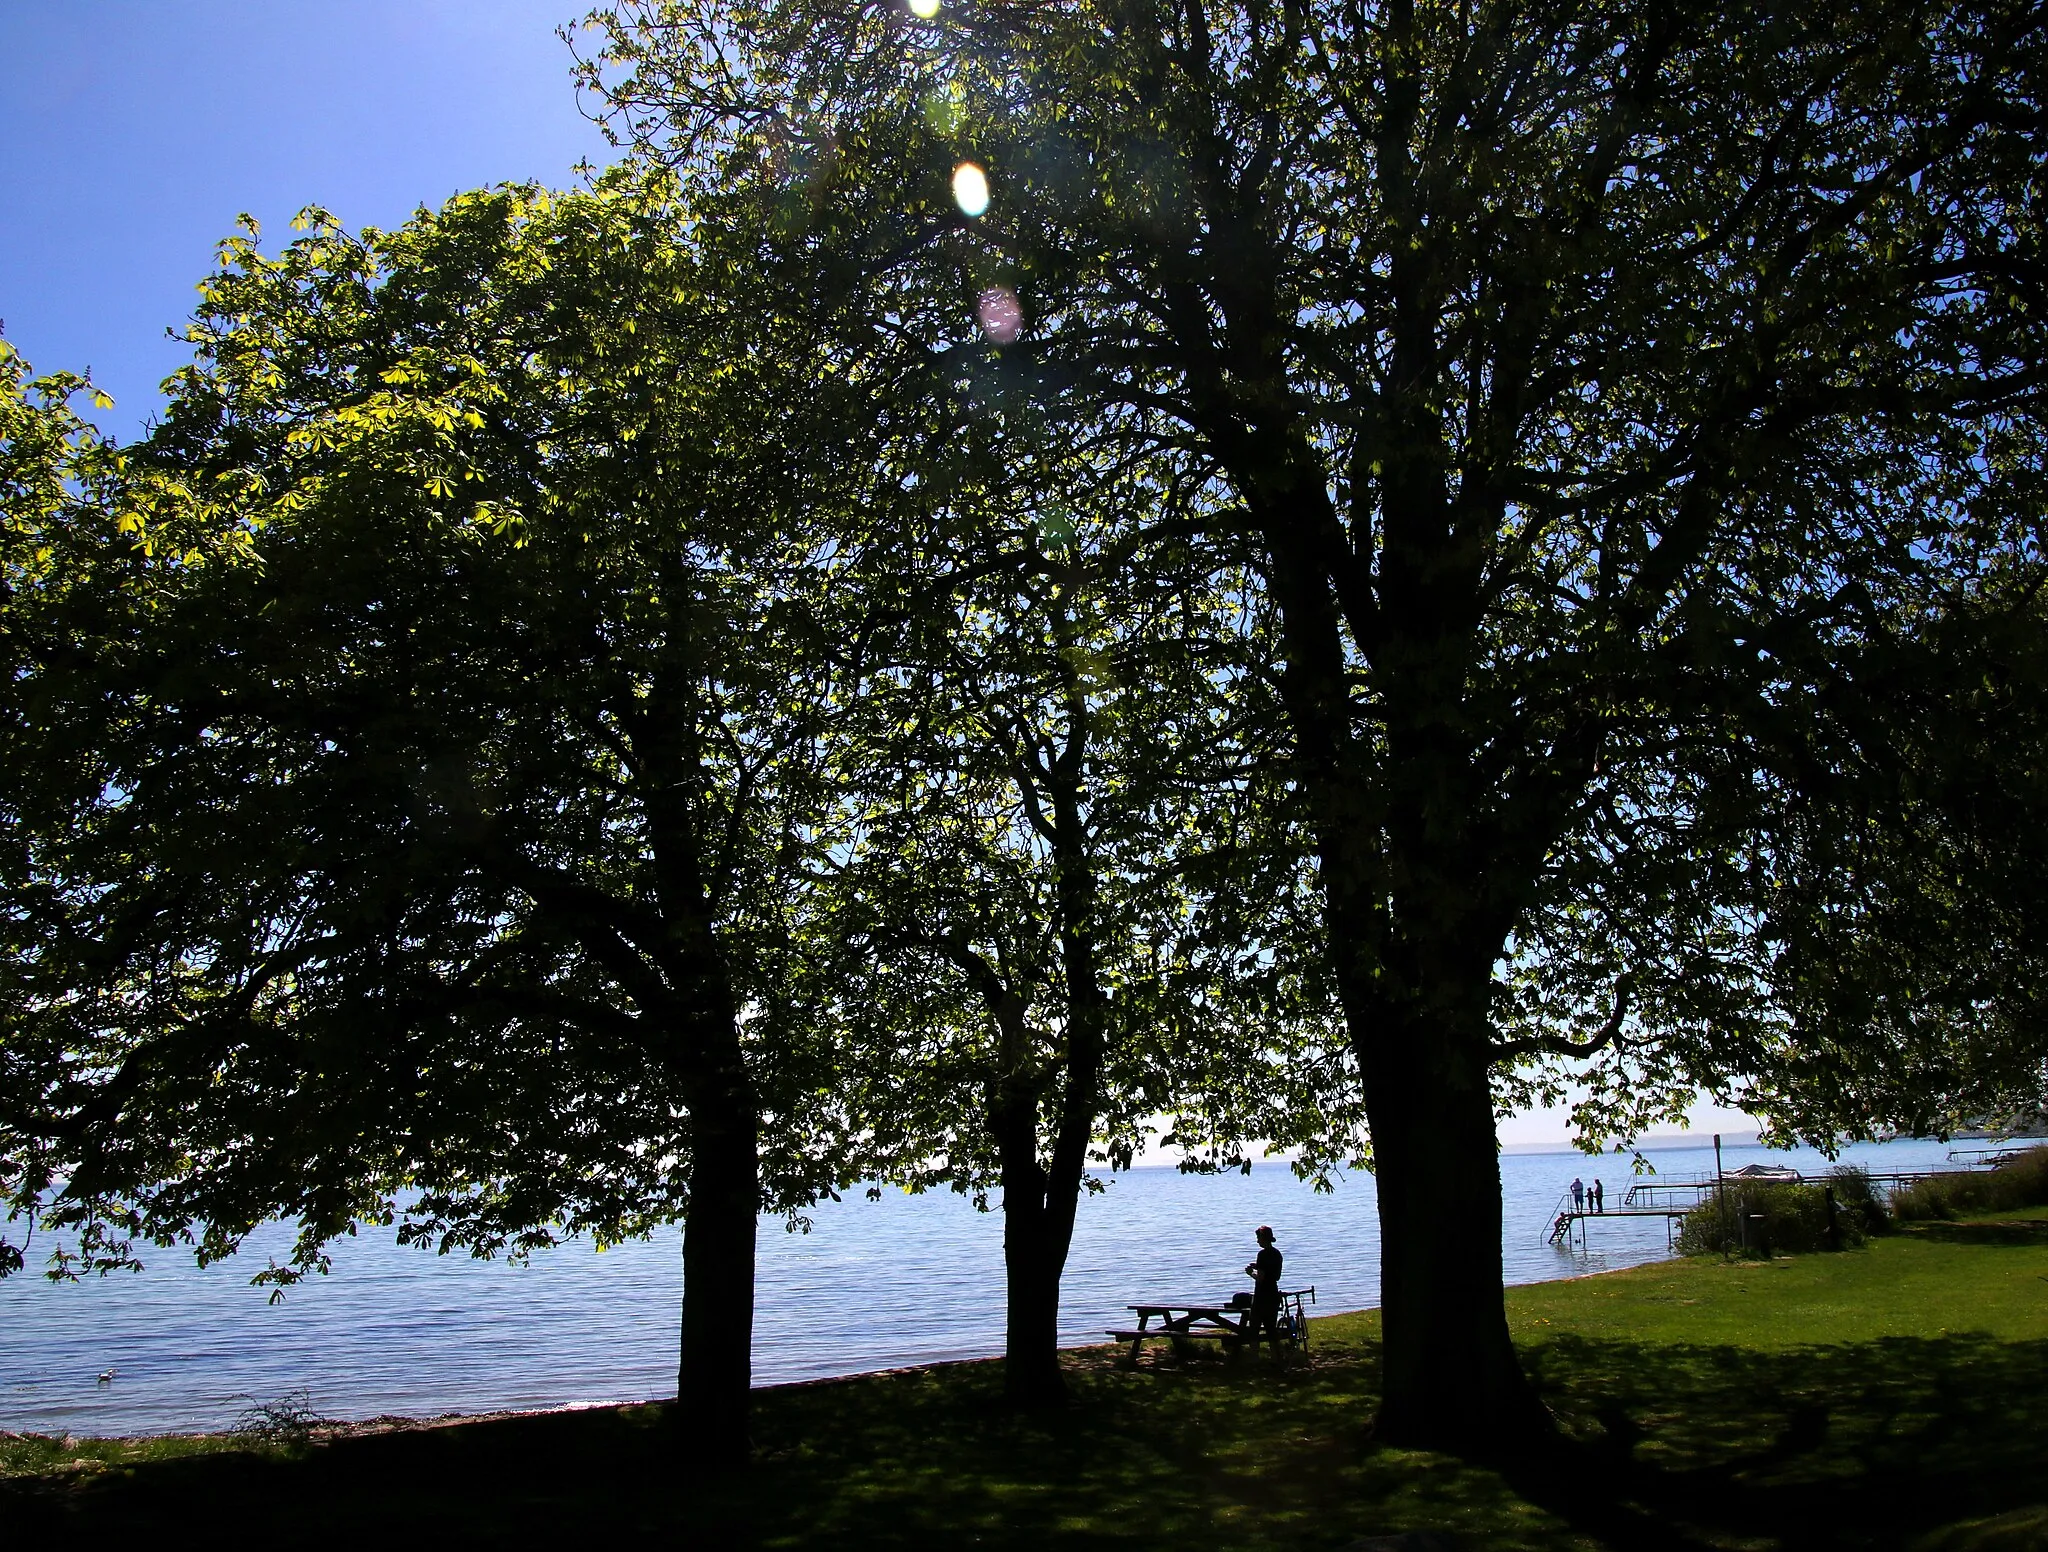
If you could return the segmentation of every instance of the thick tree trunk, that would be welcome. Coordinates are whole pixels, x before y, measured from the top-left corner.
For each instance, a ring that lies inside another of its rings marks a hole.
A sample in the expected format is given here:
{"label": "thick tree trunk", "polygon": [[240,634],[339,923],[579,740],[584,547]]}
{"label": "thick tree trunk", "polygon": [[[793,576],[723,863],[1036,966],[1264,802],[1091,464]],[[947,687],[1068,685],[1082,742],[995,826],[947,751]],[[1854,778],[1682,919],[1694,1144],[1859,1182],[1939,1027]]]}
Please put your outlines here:
{"label": "thick tree trunk", "polygon": [[[1381,1218],[1385,1384],[1375,1433],[1390,1442],[1497,1458],[1549,1437],[1549,1418],[1521,1369],[1507,1332],[1502,1283],[1500,1177],[1490,1086],[1489,994],[1493,960],[1511,918],[1512,868],[1472,832],[1486,805],[1473,789],[1472,734],[1461,723],[1468,645],[1460,631],[1464,555],[1453,546],[1421,555],[1415,521],[1402,528],[1409,552],[1388,560],[1376,592],[1379,613],[1350,620],[1355,637],[1372,645],[1387,739],[1379,750],[1353,740],[1343,629],[1330,564],[1351,565],[1317,465],[1303,450],[1274,447],[1244,481],[1267,516],[1288,663],[1282,686],[1305,780],[1314,803],[1330,942],[1351,1040],[1364,1078]],[[1440,470],[1431,467],[1402,476],[1425,491],[1411,508],[1441,510]]]}
{"label": "thick tree trunk", "polygon": [[729,1086],[693,1106],[692,1184],[685,1220],[682,1324],[677,1406],[687,1461],[693,1465],[728,1466],[745,1462],[748,1452],[757,1211],[759,1203],[758,1119],[745,1088]]}
{"label": "thick tree trunk", "polygon": [[1006,1174],[1004,1194],[1007,1319],[1005,1354],[1005,1398],[1013,1405],[1027,1409],[1056,1405],[1065,1399],[1065,1387],[1058,1361],[1058,1315],[1066,1246],[1053,1232],[1055,1226],[1044,1204],[1043,1173],[1036,1170],[1038,1181],[1012,1183]]}
{"label": "thick tree trunk", "polygon": [[1501,1458],[1549,1435],[1549,1417],[1522,1370],[1508,1334],[1503,1292],[1501,1188],[1484,1030],[1444,1026],[1450,1020],[1395,1016],[1352,1027],[1366,1082],[1382,1237],[1382,1308],[1385,1372],[1376,1436],[1403,1446],[1449,1450],[1481,1458]]}
{"label": "thick tree trunk", "polygon": [[1057,1329],[1061,1278],[1071,1238],[1080,1172],[1048,1169],[1039,1160],[1039,1095],[1032,1067],[1025,1003],[1012,992],[990,990],[990,1007],[998,1026],[1004,1072],[990,1088],[988,1121],[998,1152],[1004,1217],[1007,1311],[1005,1358],[1005,1398],[1020,1409],[1056,1405],[1064,1399],[1065,1388],[1058,1361]]}
{"label": "thick tree trunk", "polygon": [[663,936],[650,955],[671,1000],[653,999],[648,1024],[689,1111],[691,1172],[684,1220],[683,1293],[676,1410],[686,1469],[738,1465],[748,1460],[757,1214],[760,1206],[759,1105],[740,1041],[739,1008],[703,863],[712,850],[705,842],[695,793],[716,784],[703,763],[697,732],[703,725],[706,663],[698,637],[697,578],[682,554],[661,556],[658,568],[671,628],[659,658],[651,694],[624,717],[642,764],[636,784],[644,793]]}

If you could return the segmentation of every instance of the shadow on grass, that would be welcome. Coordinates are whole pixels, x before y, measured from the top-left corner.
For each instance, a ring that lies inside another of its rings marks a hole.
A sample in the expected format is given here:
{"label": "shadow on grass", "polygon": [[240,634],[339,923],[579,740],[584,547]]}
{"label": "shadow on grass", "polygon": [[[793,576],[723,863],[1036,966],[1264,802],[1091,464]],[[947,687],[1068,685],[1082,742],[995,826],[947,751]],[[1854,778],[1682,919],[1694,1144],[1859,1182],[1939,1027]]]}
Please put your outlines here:
{"label": "shadow on grass", "polygon": [[[1525,1354],[1566,1433],[1567,1449],[1585,1476],[1579,1483],[1548,1484],[1511,1472],[1523,1493],[1573,1523],[1591,1530],[1603,1509],[1624,1506],[1641,1522],[1714,1545],[1777,1545],[1791,1548],[1973,1546],[1979,1543],[1932,1534],[1972,1517],[2028,1517],[2048,1496],[2048,1342],[2008,1343],[1960,1334],[1768,1353],[1725,1347],[1646,1346],[1561,1336]],[[2040,1541],[1983,1541],[1983,1546],[2048,1546]]]}
{"label": "shadow on grass", "polygon": [[1910,1232],[1920,1237],[1949,1244],[1991,1247],[2037,1247],[2048,1245],[2048,1220],[2037,1219],[1957,1222],[1929,1221],[1915,1224]]}
{"label": "shadow on grass", "polygon": [[1952,1537],[2026,1531],[2029,1511],[2048,1497],[2048,1343],[2002,1344],[1963,1337],[1764,1354],[1725,1348],[1642,1347],[1558,1336],[1526,1354],[1566,1434],[1559,1455],[1500,1474],[1442,1456],[1371,1448],[1364,1438],[1379,1366],[1373,1343],[1333,1343],[1298,1361],[1195,1362],[1123,1372],[1100,1350],[1070,1355],[1073,1404],[1055,1413],[1020,1418],[1001,1409],[997,1365],[970,1364],[762,1392],[757,1413],[758,1463],[751,1472],[705,1483],[687,1479],[662,1407],[616,1408],[331,1439],[292,1451],[201,1456],[0,1482],[0,1524],[27,1531],[104,1533],[234,1523],[457,1540],[655,1533],[681,1547],[898,1548],[1198,1548],[1330,1552],[1364,1538],[1429,1529],[1466,1548],[1904,1547],[1946,1525],[1945,1552],[2036,1544]]}

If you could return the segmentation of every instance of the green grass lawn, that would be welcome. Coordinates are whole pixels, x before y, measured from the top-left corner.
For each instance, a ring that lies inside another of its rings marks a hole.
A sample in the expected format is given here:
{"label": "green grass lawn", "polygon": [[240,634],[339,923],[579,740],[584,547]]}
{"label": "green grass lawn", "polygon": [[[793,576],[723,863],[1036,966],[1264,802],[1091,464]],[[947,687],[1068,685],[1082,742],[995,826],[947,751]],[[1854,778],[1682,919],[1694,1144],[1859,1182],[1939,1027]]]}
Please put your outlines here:
{"label": "green grass lawn", "polygon": [[1582,1337],[1665,1343],[1721,1344],[1765,1350],[1970,1332],[2015,1342],[2048,1338],[2048,1208],[2003,1214],[1993,1222],[1924,1224],[1851,1253],[1778,1258],[1767,1263],[1692,1258],[1638,1268],[1625,1273],[1509,1290],[1509,1310],[1518,1340],[1541,1339],[1545,1321]]}
{"label": "green grass lawn", "polygon": [[1365,1537],[1428,1530],[1469,1548],[1900,1548],[1945,1552],[2048,1548],[2048,1212],[1981,1223],[1929,1225],[1850,1253],[1757,1263],[1683,1262],[1509,1291],[1514,1331],[1570,1450],[1506,1475],[1440,1456],[1374,1447],[1366,1434],[1380,1366],[1376,1315],[1323,1318],[1306,1357],[1115,1366],[1105,1349],[1070,1354],[1073,1405],[1051,1417],[1015,1418],[998,1405],[999,1367],[981,1362],[761,1392],[757,1466],[744,1476],[698,1485],[685,1479],[659,1407],[614,1408],[328,1438],[277,1449],[219,1439],[144,1442],[0,1439],[0,1528],[89,1537],[215,1524],[301,1535],[517,1542],[608,1534],[707,1548],[1199,1548],[1333,1552]]}

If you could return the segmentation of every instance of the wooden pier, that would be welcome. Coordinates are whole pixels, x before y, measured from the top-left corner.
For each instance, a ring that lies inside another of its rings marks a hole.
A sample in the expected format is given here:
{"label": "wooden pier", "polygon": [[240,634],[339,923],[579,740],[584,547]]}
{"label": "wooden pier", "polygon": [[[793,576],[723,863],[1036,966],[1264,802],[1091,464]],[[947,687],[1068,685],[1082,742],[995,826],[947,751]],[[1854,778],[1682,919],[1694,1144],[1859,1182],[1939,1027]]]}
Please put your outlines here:
{"label": "wooden pier", "polygon": [[[1587,1246],[1586,1223],[1597,1219],[1659,1217],[1666,1219],[1668,1244],[1671,1225],[1709,1199],[1718,1188],[1762,1184],[1799,1184],[1817,1186],[1829,1184],[1827,1177],[1806,1177],[1788,1168],[1768,1175],[1700,1174],[1684,1178],[1663,1177],[1630,1183],[1620,1207],[1601,1211],[1572,1206],[1568,1191],[1560,1198],[1547,1231],[1547,1244],[1568,1243],[1576,1229],[1581,1247]],[[1982,1173],[1981,1167],[1943,1170],[1865,1172],[1873,1188],[1891,1194],[1928,1179]]]}
{"label": "wooden pier", "polygon": [[1548,1243],[1555,1244],[1568,1241],[1574,1229],[1578,1230],[1581,1246],[1586,1244],[1585,1222],[1592,1220],[1642,1218],[1662,1218],[1667,1224],[1667,1243],[1670,1238],[1670,1226],[1674,1221],[1683,1219],[1693,1208],[1689,1206],[1626,1206],[1598,1211],[1565,1207],[1558,1211],[1548,1233]]}

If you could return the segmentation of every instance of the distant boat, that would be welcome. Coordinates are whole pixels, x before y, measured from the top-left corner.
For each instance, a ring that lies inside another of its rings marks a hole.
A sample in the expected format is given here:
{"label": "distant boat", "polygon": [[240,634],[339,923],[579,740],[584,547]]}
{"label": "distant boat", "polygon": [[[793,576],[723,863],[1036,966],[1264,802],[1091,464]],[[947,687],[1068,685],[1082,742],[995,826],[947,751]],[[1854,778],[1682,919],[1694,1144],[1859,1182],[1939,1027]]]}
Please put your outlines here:
{"label": "distant boat", "polygon": [[1738,1170],[1728,1172],[1727,1178],[1756,1183],[1783,1184],[1800,1184],[1804,1178],[1798,1171],[1789,1167],[1757,1163],[1748,1165]]}

